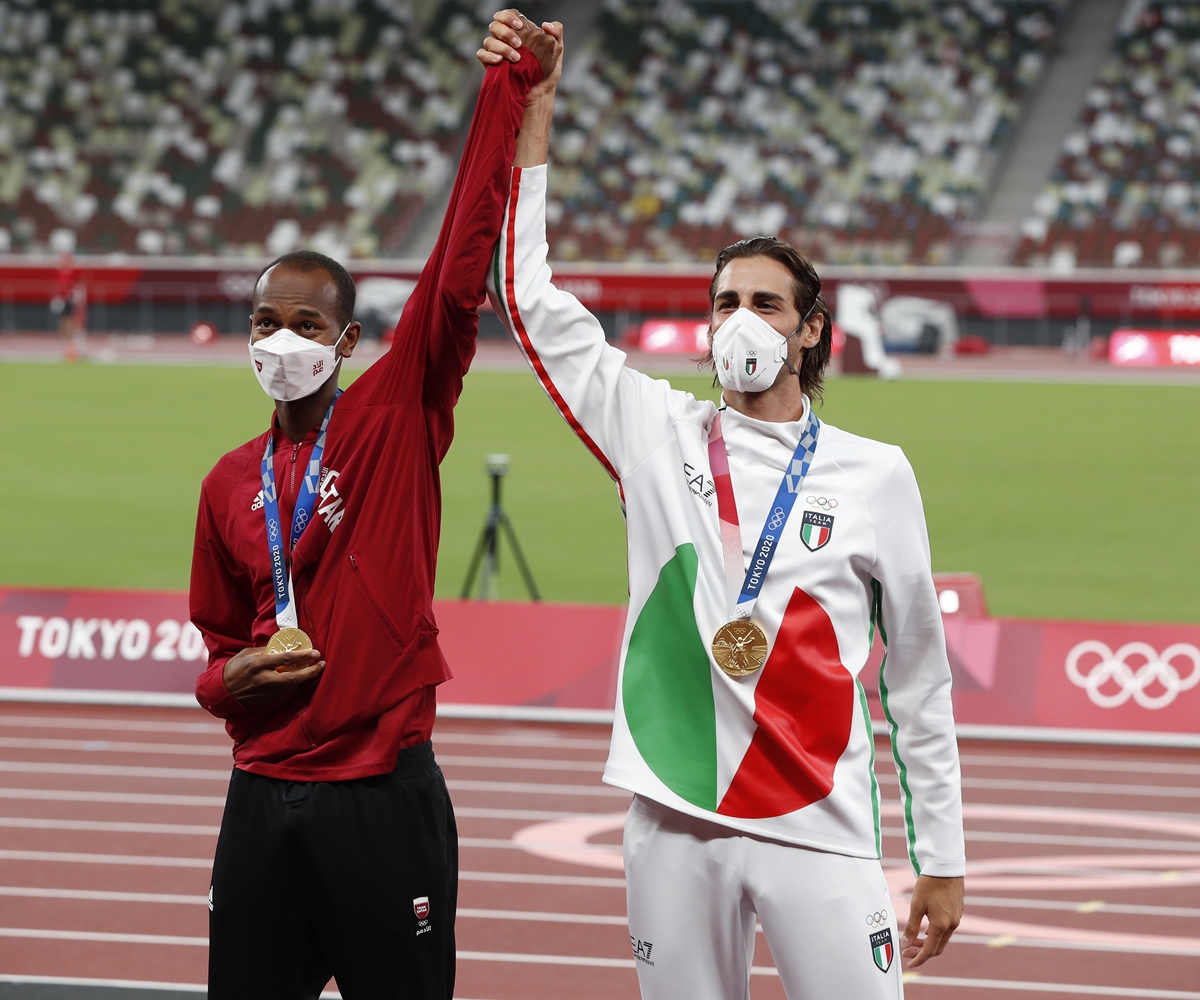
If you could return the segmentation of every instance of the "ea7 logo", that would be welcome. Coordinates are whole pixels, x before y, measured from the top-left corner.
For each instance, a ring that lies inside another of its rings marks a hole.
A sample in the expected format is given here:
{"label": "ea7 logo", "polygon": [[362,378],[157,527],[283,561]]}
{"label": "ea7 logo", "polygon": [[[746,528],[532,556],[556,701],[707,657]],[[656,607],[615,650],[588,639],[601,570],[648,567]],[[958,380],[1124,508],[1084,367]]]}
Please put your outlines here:
{"label": "ea7 logo", "polygon": [[638,939],[631,935],[630,938],[632,950],[636,960],[651,966],[655,964],[650,958],[654,945],[650,942]]}
{"label": "ea7 logo", "polygon": [[690,492],[695,496],[703,500],[707,506],[712,507],[712,499],[716,492],[713,480],[705,477],[704,473],[689,463],[684,463],[683,467]]}

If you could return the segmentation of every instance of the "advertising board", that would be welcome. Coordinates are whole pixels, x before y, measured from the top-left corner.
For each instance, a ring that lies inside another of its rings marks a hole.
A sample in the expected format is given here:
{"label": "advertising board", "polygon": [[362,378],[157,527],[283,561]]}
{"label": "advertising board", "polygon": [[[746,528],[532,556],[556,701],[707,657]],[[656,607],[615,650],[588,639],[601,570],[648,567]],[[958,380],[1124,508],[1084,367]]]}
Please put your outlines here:
{"label": "advertising board", "polygon": [[[1111,741],[1164,742],[1200,746],[1200,625],[989,618],[978,578],[965,574],[939,577],[938,587],[951,669],[956,720],[965,733],[1074,733],[1086,739],[1106,733]],[[207,654],[199,633],[188,621],[186,594],[170,592],[36,590],[0,588],[0,697],[34,700],[120,701],[188,705]],[[434,602],[441,644],[455,677],[439,689],[439,706],[446,714],[600,720],[610,718],[616,697],[617,667],[625,616],[624,607],[445,600]],[[861,675],[873,719],[884,719],[878,699],[878,668],[884,651],[878,643]],[[526,637],[540,637],[532,653]]]}

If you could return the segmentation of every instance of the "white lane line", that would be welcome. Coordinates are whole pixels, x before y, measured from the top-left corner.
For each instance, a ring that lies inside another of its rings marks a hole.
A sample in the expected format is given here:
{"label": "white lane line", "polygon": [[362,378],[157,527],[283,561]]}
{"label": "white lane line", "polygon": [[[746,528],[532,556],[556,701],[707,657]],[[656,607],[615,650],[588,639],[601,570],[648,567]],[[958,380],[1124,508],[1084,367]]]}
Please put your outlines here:
{"label": "white lane line", "polygon": [[224,757],[232,762],[232,744],[223,745],[137,742],[125,742],[106,740],[80,740],[0,737],[0,748],[75,752],[136,753],[167,755]]}
{"label": "white lane line", "polygon": [[1024,767],[1040,769],[1089,770],[1105,772],[1127,772],[1139,774],[1168,774],[1200,776],[1200,764],[1146,761],[1142,762],[1125,759],[1044,758],[1019,756],[963,754],[960,759],[964,765],[986,767],[1000,767],[1005,768]]}
{"label": "white lane line", "polygon": [[0,861],[14,861],[101,864],[158,867],[177,867],[211,869],[213,862],[211,858],[202,859],[181,857],[99,854],[88,853],[18,850],[0,849]]}
{"label": "white lane line", "polygon": [[459,907],[455,913],[459,917],[499,920],[528,921],[598,925],[627,926],[627,916],[596,915],[555,912],[508,910],[475,909]]}
{"label": "white lane line", "polygon": [[1055,900],[1002,897],[968,896],[965,904],[970,907],[986,907],[1056,910],[1083,913],[1097,912],[1175,917],[1180,918],[1200,918],[1200,908],[1112,903],[1100,900],[1094,900],[1081,902],[1076,900]]}
{"label": "white lane line", "polygon": [[[1101,783],[1044,781],[1015,779],[999,779],[963,777],[961,787],[981,789],[1088,794],[1100,796],[1119,795],[1123,796],[1200,798],[1200,787],[1149,785],[1124,785]],[[899,780],[894,773],[883,773],[876,775],[881,784],[897,785]]]}
{"label": "white lane line", "polygon": [[[1026,833],[1005,831],[988,831],[972,830],[968,828],[965,832],[965,839],[981,842],[1039,844],[1065,846],[1174,851],[1191,851],[1200,852],[1200,841],[1159,840],[1111,837],[1097,837]],[[882,831],[885,836],[901,838],[906,837],[906,829],[899,827],[885,827]]]}
{"label": "white lane line", "polygon": [[122,719],[83,717],[0,715],[0,727],[87,730],[104,730],[158,732],[186,734],[218,734],[225,736],[225,727],[222,723],[197,721],[167,721],[126,718]]}
{"label": "white lane line", "polygon": [[207,896],[163,893],[150,893],[56,888],[46,887],[0,886],[0,897],[9,897],[63,899],[90,901],[199,905],[208,905]]}
{"label": "white lane line", "polygon": [[[618,844],[588,843],[581,843],[577,841],[559,843],[548,841],[538,841],[538,846],[549,850],[557,849],[570,851],[577,856],[581,854],[594,854],[608,857],[615,856],[619,859],[622,846]],[[460,837],[458,841],[460,848],[503,849],[529,850],[528,845],[511,839],[491,838],[476,838]],[[581,863],[575,860],[571,863]]]}
{"label": "white lane line", "polygon": [[982,935],[965,935],[957,932],[953,937],[954,944],[969,944],[982,945],[993,948],[1022,947],[1068,950],[1101,951],[1112,953],[1139,954],[1156,954],[1195,957],[1200,956],[1200,950],[1193,948],[1177,948],[1166,946],[1125,944],[1102,942],[1082,942],[1035,938],[1025,938],[1013,935],[988,936]]}
{"label": "white lane line", "polygon": [[632,800],[632,793],[612,786],[602,785],[576,785],[489,781],[477,780],[447,779],[447,786],[452,791],[467,791],[540,794],[615,797]]}
{"label": "white lane line", "polygon": [[206,825],[68,820],[19,817],[0,817],[0,828],[36,829],[99,832],[214,836],[219,834],[219,826]]}
{"label": "white lane line", "polygon": [[530,810],[477,807],[464,807],[454,806],[454,815],[459,818],[469,818],[523,821],[527,820],[542,821],[549,821],[573,818],[582,814],[579,810],[569,812],[565,811]]}
{"label": "white lane line", "polygon": [[24,928],[0,927],[0,937],[52,940],[85,941],[113,943],[189,946],[204,947],[208,946],[208,937],[201,937],[101,932]]}
{"label": "white lane line", "polygon": [[1136,987],[1122,987],[1076,984],[933,976],[928,976],[917,973],[904,973],[905,990],[915,986],[939,986],[1017,991],[1035,993],[1052,993],[1110,997],[1143,998],[1147,1000],[1200,1000],[1200,992],[1168,990]]}
{"label": "white lane line", "polygon": [[189,768],[180,768],[52,763],[0,760],[0,772],[15,773],[59,774],[148,778],[153,779],[174,779],[228,781],[232,770],[232,762],[228,769],[212,770]]}
{"label": "white lane line", "polygon": [[604,771],[605,765],[604,761],[569,760],[520,757],[522,758],[449,755],[437,756],[439,765],[467,767],[500,768],[519,770],[562,770],[600,773]]}
{"label": "white lane line", "polygon": [[506,735],[488,735],[473,733],[463,733],[446,730],[443,723],[439,723],[433,735],[435,747],[440,743],[454,743],[466,745],[499,746],[517,746],[534,748],[563,749],[568,748],[607,751],[611,745],[609,739],[594,739],[561,737]]}
{"label": "white lane line", "polygon": [[571,886],[595,888],[625,888],[625,878],[594,876],[572,876],[506,872],[459,871],[460,881],[473,881],[518,884]]}
{"label": "white lane line", "polygon": [[[460,951],[456,952],[458,960],[511,963],[633,969],[636,962],[632,959],[622,959],[581,956],[494,952]],[[777,970],[772,967],[754,966],[751,971],[753,975],[778,976]]]}
{"label": "white lane line", "polygon": [[110,803],[123,804],[225,807],[226,796],[209,796],[119,792],[96,792],[92,791],[26,788],[0,788],[0,799]]}
{"label": "white lane line", "polygon": [[[77,986],[188,992],[203,993],[207,992],[207,986],[203,984],[173,983],[149,981],[77,977],[68,977],[10,974],[0,974],[0,982],[13,984]],[[322,997],[331,996],[323,993]]]}

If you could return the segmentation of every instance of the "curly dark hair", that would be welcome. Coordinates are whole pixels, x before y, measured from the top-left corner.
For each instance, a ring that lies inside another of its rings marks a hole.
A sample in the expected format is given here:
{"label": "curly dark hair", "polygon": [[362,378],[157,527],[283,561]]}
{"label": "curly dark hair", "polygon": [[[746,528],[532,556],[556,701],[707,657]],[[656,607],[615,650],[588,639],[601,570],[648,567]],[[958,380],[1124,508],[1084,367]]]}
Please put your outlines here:
{"label": "curly dark hair", "polygon": [[333,282],[336,288],[336,299],[337,319],[343,327],[353,320],[356,298],[356,288],[353,278],[341,264],[327,256],[311,250],[298,250],[281,255],[267,265],[259,274],[255,284],[256,292],[263,275],[277,265],[303,272],[323,271]]}
{"label": "curly dark hair", "polygon": [[[740,241],[725,248],[719,253],[709,291],[710,311],[714,305],[717,281],[726,265],[737,258],[766,257],[780,263],[793,277],[794,304],[802,317],[812,309],[812,316],[819,315],[824,319],[819,342],[814,346],[803,350],[799,372],[802,391],[813,400],[821,400],[823,393],[825,371],[830,361],[832,348],[832,318],[821,292],[821,282],[814,267],[804,254],[786,242],[770,236],[757,236]],[[698,361],[702,369],[715,371],[715,362],[710,348]]]}

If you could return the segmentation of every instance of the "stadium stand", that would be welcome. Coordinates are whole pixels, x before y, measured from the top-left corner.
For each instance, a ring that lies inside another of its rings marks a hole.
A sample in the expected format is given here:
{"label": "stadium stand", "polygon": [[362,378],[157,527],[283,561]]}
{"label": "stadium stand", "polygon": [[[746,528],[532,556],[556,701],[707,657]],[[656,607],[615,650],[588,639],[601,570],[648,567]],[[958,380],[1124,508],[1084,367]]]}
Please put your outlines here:
{"label": "stadium stand", "polygon": [[1195,153],[1200,139],[1200,5],[1159,1],[1130,4],[1114,41],[1112,51],[1089,92],[1076,128],[1066,135],[1057,167],[1022,226],[1022,236],[1014,255],[1014,263],[1068,270],[1076,266],[1157,267],[1194,267],[1200,264],[1200,174]]}
{"label": "stadium stand", "polygon": [[[477,74],[472,58],[494,5],[470,0],[149,0],[0,0],[0,252],[264,257],[304,245],[344,258],[411,256],[414,237],[437,212],[463,137]],[[561,3],[562,14],[594,28],[571,53],[558,110],[549,219],[552,255],[561,260],[708,261],[718,247],[753,232],[780,233],[826,263],[931,264],[953,262],[957,223],[977,217],[1025,100],[1056,44],[1069,0],[959,0],[876,2],[607,0],[601,5]],[[1063,242],[1098,187],[1075,157],[1064,180],[1038,201],[1059,206],[1042,243]],[[1138,26],[1130,46],[1174,32],[1173,59],[1186,62],[1193,12],[1174,28]],[[1180,204],[1189,167],[1181,164],[1179,179],[1157,200],[1137,194],[1155,186],[1131,182],[1122,202]],[[1160,240],[1146,256],[1192,253],[1185,241]],[[1150,4],[1142,20],[1175,17],[1169,4]],[[1046,253],[1026,239],[1021,262],[1043,262]]]}
{"label": "stadium stand", "polygon": [[721,246],[752,233],[782,234],[827,263],[942,263],[951,258],[954,223],[975,215],[1026,93],[1040,77],[1066,5],[1060,0],[866,3],[718,2],[659,3],[642,0],[607,0],[589,50],[568,67],[560,99],[549,219],[553,254],[560,259],[708,261]]}
{"label": "stadium stand", "polygon": [[109,2],[8,0],[0,3],[0,251],[271,256],[304,244],[340,257],[398,254],[428,202],[450,178],[473,98],[474,56],[489,17],[471,6],[430,0],[113,0]]}

